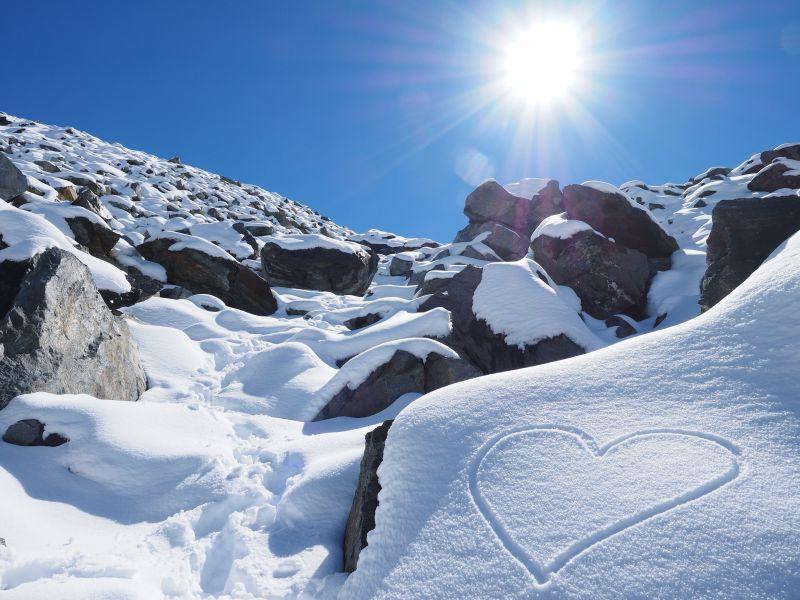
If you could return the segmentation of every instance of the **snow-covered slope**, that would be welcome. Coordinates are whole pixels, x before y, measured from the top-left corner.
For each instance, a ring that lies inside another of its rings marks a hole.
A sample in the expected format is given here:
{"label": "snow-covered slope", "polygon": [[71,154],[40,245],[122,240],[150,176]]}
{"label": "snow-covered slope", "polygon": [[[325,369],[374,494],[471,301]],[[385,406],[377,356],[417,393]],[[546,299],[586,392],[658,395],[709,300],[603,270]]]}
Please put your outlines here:
{"label": "snow-covered slope", "polygon": [[[800,241],[794,240],[732,296],[700,318],[697,299],[713,205],[721,198],[768,196],[747,190],[761,159],[758,155],[732,171],[712,170],[682,185],[623,184],[620,191],[679,241],[669,270],[658,272],[649,284],[645,319],[624,318],[634,336],[620,343],[614,326],[586,314],[574,289],[557,283],[530,256],[503,263],[487,243],[489,232],[450,245],[378,231],[355,233],[278,194],[94,138],[86,133],[0,115],[0,150],[25,174],[28,190],[0,206],[0,262],[21,260],[53,245],[79,257],[101,290],[123,295],[140,282],[131,271],[156,281],[152,296],[120,309],[138,347],[149,387],[136,403],[40,392],[18,396],[0,411],[0,434],[19,420],[37,419],[70,442],[54,448],[0,445],[0,598],[306,598],[311,597],[528,597],[541,592],[567,596],[645,596],[671,584],[679,595],[785,595],[797,584],[797,501],[790,488],[797,468],[792,376],[798,326],[791,304],[800,284]],[[469,265],[482,270],[468,308],[504,345],[522,349],[560,336],[585,356],[533,368],[483,377],[427,395],[400,392],[391,406],[372,416],[310,422],[336,393],[361,386],[398,352],[424,362],[431,353],[458,361],[454,312],[434,301]],[[265,244],[296,252],[381,253],[379,268],[364,297],[272,285],[277,311],[257,317],[209,294],[173,287],[165,266],[140,254],[137,245],[166,239],[171,251],[192,250],[262,275],[259,253]],[[383,467],[378,525],[352,577],[341,572],[343,537],[368,430],[395,416]],[[69,222],[76,217],[121,236],[106,255],[79,243]],[[559,237],[598,232],[583,222],[554,216],[536,232]],[[504,188],[527,199],[549,186],[546,179],[527,179]],[[87,188],[99,197],[98,205],[72,203]],[[591,465],[618,457],[601,478]],[[594,190],[616,191],[609,183],[587,182]]]}
{"label": "snow-covered slope", "polygon": [[379,474],[382,487],[374,531],[355,571],[342,590],[341,598],[584,598],[679,597],[794,598],[800,586],[800,497],[795,482],[800,463],[800,414],[796,376],[800,318],[795,307],[800,288],[800,235],[795,235],[738,290],[704,315],[684,324],[569,360],[461,383],[423,397],[399,415],[391,429]]}

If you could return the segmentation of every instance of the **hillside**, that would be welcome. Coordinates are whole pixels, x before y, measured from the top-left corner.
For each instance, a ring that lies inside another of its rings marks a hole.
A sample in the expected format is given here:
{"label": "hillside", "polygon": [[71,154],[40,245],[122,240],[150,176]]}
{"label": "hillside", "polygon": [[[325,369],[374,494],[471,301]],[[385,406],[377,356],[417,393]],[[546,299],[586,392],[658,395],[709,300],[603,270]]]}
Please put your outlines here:
{"label": "hillside", "polygon": [[[790,483],[798,467],[794,363],[800,326],[793,308],[799,287],[800,145],[789,144],[753,155],[735,168],[714,167],[682,183],[564,184],[546,179],[483,183],[465,199],[466,223],[453,223],[454,242],[404,237],[377,230],[357,233],[279,194],[95,138],[87,133],[0,114],[0,435],[0,539],[0,589],[4,598],[285,598],[289,597],[404,598],[565,596],[644,597],[670,584],[681,596],[791,597],[798,586],[798,498]],[[619,459],[604,476],[591,460]]]}

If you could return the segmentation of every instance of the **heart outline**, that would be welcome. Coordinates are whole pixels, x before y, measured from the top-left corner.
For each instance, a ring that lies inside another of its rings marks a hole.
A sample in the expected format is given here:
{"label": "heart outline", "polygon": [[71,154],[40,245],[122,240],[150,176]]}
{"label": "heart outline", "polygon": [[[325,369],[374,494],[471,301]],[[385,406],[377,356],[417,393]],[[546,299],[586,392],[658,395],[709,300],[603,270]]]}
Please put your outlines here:
{"label": "heart outline", "polygon": [[[645,523],[651,519],[706,496],[722,488],[738,478],[741,472],[741,466],[738,459],[741,454],[740,448],[728,440],[715,434],[699,431],[674,428],[660,428],[641,430],[621,436],[599,446],[593,437],[579,428],[566,425],[543,424],[520,427],[497,434],[484,443],[472,457],[469,467],[469,488],[471,497],[478,511],[501,544],[533,577],[536,587],[546,587],[563,567],[598,544],[632,527]],[[660,434],[667,434],[698,438],[715,443],[731,454],[731,467],[722,474],[704,483],[665,501],[660,502],[630,516],[622,518],[571,543],[552,560],[542,565],[507,531],[480,490],[478,483],[478,473],[483,460],[495,446],[512,437],[538,431],[555,431],[574,435],[595,458],[602,459],[610,450],[635,438]]]}

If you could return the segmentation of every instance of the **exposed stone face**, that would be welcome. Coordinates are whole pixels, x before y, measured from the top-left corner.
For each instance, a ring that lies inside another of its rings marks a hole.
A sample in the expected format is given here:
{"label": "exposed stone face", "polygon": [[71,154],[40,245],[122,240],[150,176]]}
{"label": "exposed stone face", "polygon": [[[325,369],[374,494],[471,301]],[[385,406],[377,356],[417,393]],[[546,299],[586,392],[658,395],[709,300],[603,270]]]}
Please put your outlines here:
{"label": "exposed stone face", "polygon": [[677,242],[657,225],[644,210],[633,206],[626,198],[619,194],[604,192],[584,185],[567,185],[563,191],[563,205],[570,219],[583,221],[599,232],[608,237],[613,238],[616,244],[639,251],[651,259],[669,259],[678,248]]}
{"label": "exposed stone face", "polygon": [[528,238],[505,226],[494,222],[486,222],[484,223],[471,223],[457,234],[457,239],[463,237],[463,241],[469,241],[474,239],[482,233],[489,232],[487,236],[480,241],[493,250],[502,260],[519,260],[527,254],[529,242]]}
{"label": "exposed stone face", "polygon": [[[474,293],[482,278],[482,269],[469,265],[448,281],[446,285],[420,306],[420,312],[442,306],[452,313],[453,331],[449,339],[442,341],[464,356],[485,374],[493,373],[532,366],[583,354],[586,350],[562,335],[522,347],[507,344],[504,335],[493,332],[486,322],[476,317],[472,309]],[[535,311],[535,305],[530,308]]]}
{"label": "exposed stone face", "polygon": [[361,550],[367,546],[367,534],[375,528],[375,514],[378,504],[378,497],[381,487],[377,474],[377,470],[383,459],[383,454],[389,430],[394,421],[388,420],[365,435],[365,448],[360,467],[359,476],[351,508],[346,525],[343,543],[344,571],[348,573],[355,571]]}
{"label": "exposed stone face", "polygon": [[450,358],[432,352],[423,360],[405,350],[397,350],[388,361],[376,369],[360,384],[354,390],[346,386],[333,397],[314,419],[316,421],[340,416],[359,417],[371,416],[385,409],[405,393],[426,393],[452,383],[480,375],[478,371],[462,359]]}
{"label": "exposed stone face", "polygon": [[617,313],[627,314],[636,319],[645,318],[646,296],[649,278],[649,266],[647,257],[639,251],[622,247],[593,231],[585,230],[563,239],[540,235],[531,244],[535,259],[558,284],[568,286],[574,290],[581,300],[583,310],[598,319],[605,319]]}
{"label": "exposed stone face", "polygon": [[179,250],[170,250],[176,241],[166,238],[158,238],[144,242],[136,248],[147,259],[161,264],[166,270],[169,283],[186,288],[196,293],[206,293],[216,296],[228,305],[258,315],[268,315],[274,313],[277,308],[277,303],[267,282],[251,270],[235,260],[210,255],[196,249],[186,248]]}
{"label": "exposed stone face", "polygon": [[797,170],[782,162],[774,162],[760,170],[757,174],[748,184],[748,189],[761,192],[773,192],[782,189],[795,189],[800,188],[800,175]]}
{"label": "exposed stone face", "polygon": [[10,444],[21,446],[43,446],[54,447],[62,445],[70,440],[58,433],[50,433],[44,437],[45,425],[36,419],[27,419],[17,422],[9,426],[2,438],[3,441]]}
{"label": "exposed stone face", "polygon": [[277,244],[268,242],[261,250],[261,261],[264,274],[271,285],[326,291],[341,294],[364,296],[378,267],[378,255],[365,250],[351,253],[329,248],[286,249]]}
{"label": "exposed stone face", "polygon": [[407,276],[411,274],[413,264],[413,260],[409,258],[404,258],[404,257],[395,255],[391,259],[389,265],[389,274],[392,276]]}
{"label": "exposed stone face", "polygon": [[533,205],[532,199],[523,198],[509,193],[504,187],[494,180],[488,180],[480,185],[466,197],[464,212],[471,222],[485,222],[489,221],[502,224],[517,231],[533,230],[534,226],[532,213]]}
{"label": "exposed stone face", "polygon": [[23,173],[0,151],[0,200],[9,201],[22,194],[27,190],[27,179]]}
{"label": "exposed stone face", "polygon": [[760,153],[760,162],[749,168],[744,174],[749,174],[756,173],[761,170],[764,166],[768,165],[776,159],[783,158],[794,160],[800,160],[800,144],[793,145],[789,145],[776,150],[768,150]]}
{"label": "exposed stone face", "polygon": [[700,306],[704,312],[720,301],[755,271],[770,254],[785,240],[800,229],[800,197],[794,196],[783,197],[725,200],[718,203],[712,211],[712,229],[707,242],[707,269],[701,283]]}
{"label": "exposed stone face", "polygon": [[110,257],[112,249],[122,236],[106,225],[82,216],[74,216],[65,219],[76,241],[87,249],[89,253],[96,257],[105,258]]}
{"label": "exposed stone face", "polygon": [[115,317],[106,307],[87,268],[75,256],[56,248],[52,248],[23,263],[0,262],[0,398],[0,408],[5,407],[12,398],[20,394],[41,391],[56,393],[85,393],[99,398],[135,401],[147,386],[137,349],[123,318]]}

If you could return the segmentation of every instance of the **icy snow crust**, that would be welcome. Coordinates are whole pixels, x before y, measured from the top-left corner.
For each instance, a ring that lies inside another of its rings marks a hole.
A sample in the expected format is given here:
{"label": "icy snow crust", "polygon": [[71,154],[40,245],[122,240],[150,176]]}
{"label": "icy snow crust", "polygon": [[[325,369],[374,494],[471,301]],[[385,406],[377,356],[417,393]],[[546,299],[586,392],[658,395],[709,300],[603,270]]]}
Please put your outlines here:
{"label": "icy snow crust", "polygon": [[[123,310],[141,354],[150,387],[137,404],[42,393],[17,397],[0,414],[0,432],[19,419],[36,418],[71,441],[57,448],[21,448],[0,442],[0,596],[4,598],[249,599],[311,597],[529,597],[551,592],[565,596],[647,597],[674,588],[677,595],[784,596],[797,584],[797,503],[793,493],[796,420],[786,373],[795,366],[797,321],[788,298],[797,295],[797,242],[792,243],[729,299],[700,319],[578,358],[525,371],[482,378],[424,397],[408,394],[374,417],[308,423],[343,386],[355,387],[398,349],[425,359],[432,352],[455,357],[443,341],[452,331],[449,312],[442,308],[417,313],[425,298],[407,278],[388,276],[389,257],[383,257],[366,298],[274,287],[279,311],[268,317],[252,316],[206,294],[178,300],[154,297]],[[52,245],[70,251],[89,267],[99,287],[120,292],[131,289],[122,268],[131,268],[166,282],[165,269],[140,257],[133,246],[153,237],[258,269],[254,247],[276,239],[283,245],[361,251],[360,243],[407,248],[415,283],[455,276],[467,263],[485,268],[474,302],[475,313],[510,343],[524,345],[561,333],[590,350],[618,342],[610,328],[583,313],[573,290],[555,284],[533,260],[502,264],[481,239],[431,248],[425,238],[405,238],[375,229],[359,235],[280,195],[100,140],[80,131],[14,119],[0,130],[0,146],[29,179],[20,209],[0,202],[1,260],[26,258]],[[619,190],[680,241],[671,270],[659,273],[650,285],[648,318],[634,325],[640,334],[651,330],[660,314],[660,330],[697,316],[697,293],[713,205],[723,197],[751,197],[744,165],[727,177],[656,186],[630,181]],[[384,484],[377,526],[354,576],[341,574],[341,544],[367,431],[399,414],[380,476]],[[65,219],[78,215],[125,235],[111,251],[120,269],[77,248]],[[89,182],[100,186],[101,217],[58,197]],[[529,178],[506,188],[529,199],[548,182]],[[582,223],[549,219],[548,234],[572,235]],[[352,331],[345,324],[368,315],[378,322]],[[233,228],[234,221],[253,227],[252,239]],[[521,485],[509,486],[508,473],[516,474]],[[575,481],[603,494],[574,489]]]}
{"label": "icy snow crust", "polygon": [[688,597],[793,598],[800,584],[800,497],[795,482],[800,463],[796,370],[800,321],[794,301],[800,291],[800,235],[795,235],[738,289],[707,313],[686,323],[572,359],[464,382],[426,395],[400,414],[391,429],[379,475],[382,486],[375,527],[356,571],[341,590],[340,598],[575,598]]}

